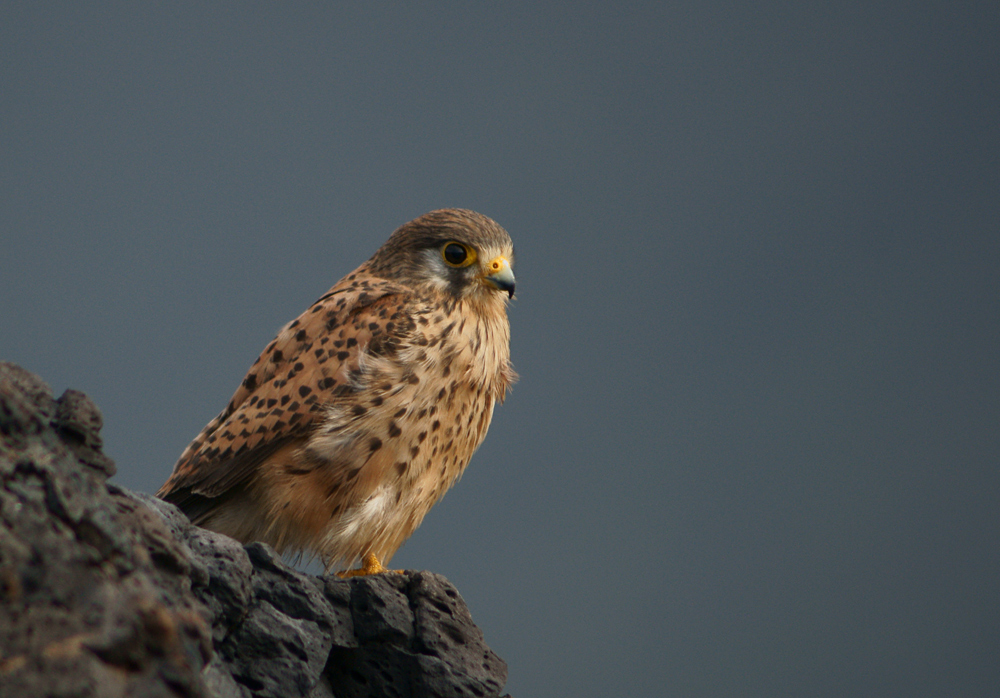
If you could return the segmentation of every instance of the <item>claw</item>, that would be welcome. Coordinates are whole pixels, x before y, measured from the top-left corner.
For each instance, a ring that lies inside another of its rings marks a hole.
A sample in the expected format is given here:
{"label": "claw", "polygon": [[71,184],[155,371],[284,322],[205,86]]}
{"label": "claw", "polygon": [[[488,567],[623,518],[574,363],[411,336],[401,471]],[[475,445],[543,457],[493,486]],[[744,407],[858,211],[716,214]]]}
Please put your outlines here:
{"label": "claw", "polygon": [[359,576],[365,576],[389,572],[394,572],[402,574],[404,570],[391,570],[383,566],[374,553],[368,553],[363,556],[362,564],[359,568],[336,573],[339,578],[347,578]]}

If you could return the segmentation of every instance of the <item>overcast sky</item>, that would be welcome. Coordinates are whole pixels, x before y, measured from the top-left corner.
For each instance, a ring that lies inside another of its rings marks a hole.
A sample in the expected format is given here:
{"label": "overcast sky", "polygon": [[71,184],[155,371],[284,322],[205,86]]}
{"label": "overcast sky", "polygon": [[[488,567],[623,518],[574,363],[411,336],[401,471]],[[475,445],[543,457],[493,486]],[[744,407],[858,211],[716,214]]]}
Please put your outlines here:
{"label": "overcast sky", "polygon": [[252,362],[277,330],[376,250],[397,226],[431,209],[454,206],[476,209],[504,225],[517,244],[518,298],[510,309],[513,360],[522,377],[465,475],[393,560],[394,566],[439,571],[457,585],[491,646],[511,666],[507,690],[518,696],[997,696],[1000,683],[1000,3],[992,2],[534,3],[347,4],[321,3],[3,3],[0,7],[0,356],[37,373],[57,390],[81,388],[103,409],[105,444],[124,486],[152,493],[165,480],[182,449],[226,403]]}

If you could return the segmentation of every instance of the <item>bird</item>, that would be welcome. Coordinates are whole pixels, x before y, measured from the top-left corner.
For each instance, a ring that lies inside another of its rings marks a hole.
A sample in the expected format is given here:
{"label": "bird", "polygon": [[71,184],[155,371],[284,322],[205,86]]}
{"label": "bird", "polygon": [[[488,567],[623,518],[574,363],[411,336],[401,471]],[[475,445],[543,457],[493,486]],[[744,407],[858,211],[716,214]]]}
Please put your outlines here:
{"label": "bird", "polygon": [[517,378],[510,360],[510,329],[506,309],[515,292],[514,248],[509,234],[492,219],[468,209],[443,209],[429,212],[397,228],[373,256],[333,286],[297,318],[285,325],[261,353],[222,412],[209,422],[184,451],[156,496],[179,507],[195,524],[245,542],[263,541],[281,554],[320,559],[327,572],[340,568],[340,576],[379,574],[432,507],[459,478],[487,434],[496,404],[502,403]]}

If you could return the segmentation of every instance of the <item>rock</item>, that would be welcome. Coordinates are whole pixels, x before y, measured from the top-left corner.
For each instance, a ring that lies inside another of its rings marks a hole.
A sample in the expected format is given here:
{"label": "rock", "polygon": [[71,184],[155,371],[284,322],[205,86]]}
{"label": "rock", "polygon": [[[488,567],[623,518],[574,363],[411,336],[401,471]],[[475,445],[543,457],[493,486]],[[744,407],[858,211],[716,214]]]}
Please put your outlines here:
{"label": "rock", "polygon": [[207,695],[199,672],[211,656],[210,630],[189,587],[187,553],[166,531],[159,518],[137,500],[110,495],[104,481],[114,465],[99,451],[100,412],[83,394],[69,392],[56,402],[46,384],[17,366],[0,363],[0,611],[0,696],[44,696]]}
{"label": "rock", "polygon": [[347,581],[326,577],[327,595],[349,596],[357,646],[336,646],[331,653],[326,672],[338,697],[349,698],[373,695],[429,697],[497,696],[506,681],[507,665],[484,643],[481,631],[473,624],[467,608],[456,589],[442,576],[427,572],[407,572],[401,575],[389,574]]}
{"label": "rock", "polygon": [[506,680],[506,664],[488,648],[456,589],[443,577],[424,571],[349,579],[309,576],[288,566],[265,544],[246,545],[194,526],[173,505],[105,482],[115,466],[101,451],[101,413],[84,394],[69,390],[57,400],[41,380],[13,364],[0,365],[0,696],[217,696],[224,698],[259,696],[308,696],[312,698],[368,696],[498,696]]}

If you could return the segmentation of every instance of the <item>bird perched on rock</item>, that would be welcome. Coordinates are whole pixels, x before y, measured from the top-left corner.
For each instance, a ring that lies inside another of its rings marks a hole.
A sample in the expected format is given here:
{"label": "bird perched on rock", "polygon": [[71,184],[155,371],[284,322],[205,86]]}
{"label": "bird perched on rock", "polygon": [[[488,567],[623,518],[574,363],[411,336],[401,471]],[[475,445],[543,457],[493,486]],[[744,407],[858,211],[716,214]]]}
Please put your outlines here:
{"label": "bird perched on rock", "polygon": [[186,448],[158,496],[179,506],[196,524],[246,542],[265,541],[281,553],[316,555],[329,569],[361,560],[361,568],[346,574],[369,574],[384,571],[383,567],[465,469],[486,434],[496,403],[502,401],[516,377],[509,360],[509,327],[505,306],[514,293],[513,246],[508,233],[491,219],[469,210],[449,209],[430,212],[400,227],[369,260],[335,285],[300,316],[285,326],[257,359],[225,409]]}

